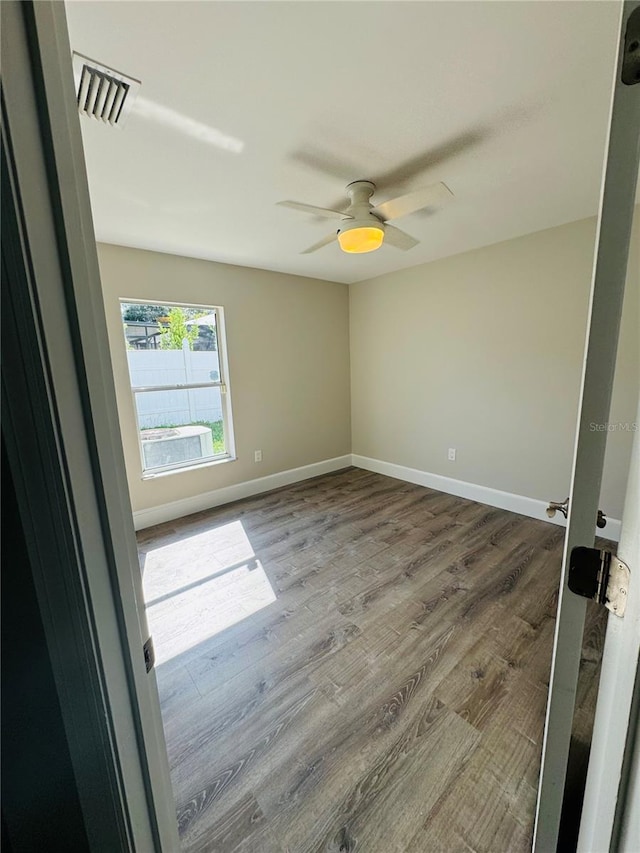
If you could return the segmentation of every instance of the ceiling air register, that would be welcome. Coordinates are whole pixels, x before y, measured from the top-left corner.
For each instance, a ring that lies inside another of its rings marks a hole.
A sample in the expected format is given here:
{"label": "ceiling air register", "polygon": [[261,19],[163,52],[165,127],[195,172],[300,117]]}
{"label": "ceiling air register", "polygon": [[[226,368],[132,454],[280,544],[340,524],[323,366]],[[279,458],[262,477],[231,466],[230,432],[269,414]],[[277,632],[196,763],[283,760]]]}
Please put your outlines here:
{"label": "ceiling air register", "polygon": [[73,68],[79,114],[99,120],[114,127],[121,127],[130,111],[141,82],[74,52],[73,57]]}

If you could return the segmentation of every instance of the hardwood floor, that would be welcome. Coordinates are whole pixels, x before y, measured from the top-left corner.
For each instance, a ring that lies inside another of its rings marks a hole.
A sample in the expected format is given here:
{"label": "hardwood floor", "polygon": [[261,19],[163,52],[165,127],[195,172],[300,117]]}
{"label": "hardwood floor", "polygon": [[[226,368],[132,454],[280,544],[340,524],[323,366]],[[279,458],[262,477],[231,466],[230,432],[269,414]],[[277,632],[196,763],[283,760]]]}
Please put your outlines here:
{"label": "hardwood floor", "polygon": [[[357,850],[365,853],[510,852],[530,849],[563,536],[561,528],[358,469],[350,469],[140,532],[139,541],[149,619],[156,647],[158,680],[182,846],[184,853],[314,853]],[[596,674],[587,669],[580,696],[588,706]],[[596,614],[587,633],[594,648],[601,642]]]}

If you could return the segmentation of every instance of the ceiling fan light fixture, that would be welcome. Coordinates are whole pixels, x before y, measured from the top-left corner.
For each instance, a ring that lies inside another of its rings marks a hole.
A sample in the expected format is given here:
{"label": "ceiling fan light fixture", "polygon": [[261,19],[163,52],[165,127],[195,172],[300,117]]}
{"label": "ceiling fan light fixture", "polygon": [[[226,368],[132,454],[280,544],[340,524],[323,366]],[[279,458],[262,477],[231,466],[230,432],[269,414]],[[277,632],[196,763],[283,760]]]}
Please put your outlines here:
{"label": "ceiling fan light fixture", "polygon": [[383,242],[384,238],[384,230],[382,225],[360,225],[355,223],[344,226],[338,233],[338,240],[341,250],[347,253],[366,253],[379,249]]}

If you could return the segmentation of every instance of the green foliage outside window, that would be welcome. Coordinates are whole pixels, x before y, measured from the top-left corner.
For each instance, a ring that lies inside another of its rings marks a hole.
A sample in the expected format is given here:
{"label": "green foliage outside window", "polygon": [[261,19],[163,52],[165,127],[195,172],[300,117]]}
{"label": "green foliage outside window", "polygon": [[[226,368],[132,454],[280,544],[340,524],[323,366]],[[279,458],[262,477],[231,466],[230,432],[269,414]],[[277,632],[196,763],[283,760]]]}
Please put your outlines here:
{"label": "green foliage outside window", "polygon": [[187,318],[184,311],[181,307],[172,307],[167,314],[168,322],[162,324],[160,339],[160,349],[167,350],[177,350],[182,349],[184,340],[187,340],[190,349],[193,349],[193,345],[198,336],[199,330],[197,325],[187,326],[186,322]]}
{"label": "green foliage outside window", "polygon": [[164,306],[154,305],[149,305],[134,303],[130,303],[123,306],[122,316],[124,321],[135,322],[157,322],[158,318],[167,316],[168,312],[168,308]]}

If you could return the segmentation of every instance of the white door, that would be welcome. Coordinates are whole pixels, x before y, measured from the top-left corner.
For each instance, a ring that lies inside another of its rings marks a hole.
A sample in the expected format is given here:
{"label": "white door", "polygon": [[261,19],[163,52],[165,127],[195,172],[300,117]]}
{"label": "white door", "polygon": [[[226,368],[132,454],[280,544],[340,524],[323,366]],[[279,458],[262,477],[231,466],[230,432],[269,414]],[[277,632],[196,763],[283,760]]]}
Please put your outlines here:
{"label": "white door", "polygon": [[[624,619],[610,618],[607,627],[598,699],[578,844],[579,853],[613,849],[626,853],[637,853],[640,849],[640,744],[637,736],[640,727],[638,696],[634,708],[634,688],[640,690],[640,673],[638,666],[640,647],[640,507],[640,432],[635,431],[634,442],[618,555],[631,569],[631,581]],[[640,424],[640,404],[635,421],[637,431]]]}
{"label": "white door", "polygon": [[[638,25],[640,2],[631,2],[621,9],[620,39],[614,79],[609,131],[604,166],[581,394],[570,496],[569,512],[562,571],[534,838],[534,850],[538,853],[550,853],[556,850],[567,764],[581,650],[586,602],[567,588],[568,556],[575,546],[593,546],[604,459],[607,430],[592,427],[608,420],[637,183],[640,148],[640,84],[637,80],[637,64],[629,71],[629,62],[637,61],[638,40],[627,32]],[[607,758],[608,785],[617,788],[622,758],[621,754]],[[594,733],[594,754],[602,752],[605,733],[599,725]],[[608,684],[612,659],[605,653],[601,675],[602,684]],[[620,735],[624,742],[629,718],[629,707]],[[590,851],[610,850],[608,844],[603,847],[591,847]],[[625,620],[633,620],[633,613],[626,613]],[[631,584],[639,584],[637,575]],[[628,519],[625,515],[625,537]]]}

